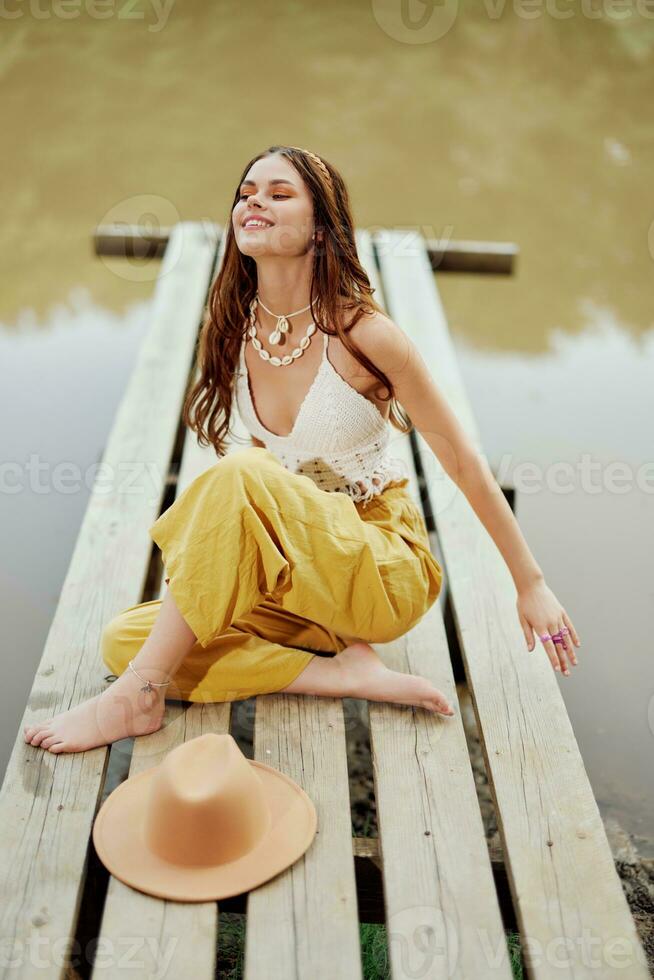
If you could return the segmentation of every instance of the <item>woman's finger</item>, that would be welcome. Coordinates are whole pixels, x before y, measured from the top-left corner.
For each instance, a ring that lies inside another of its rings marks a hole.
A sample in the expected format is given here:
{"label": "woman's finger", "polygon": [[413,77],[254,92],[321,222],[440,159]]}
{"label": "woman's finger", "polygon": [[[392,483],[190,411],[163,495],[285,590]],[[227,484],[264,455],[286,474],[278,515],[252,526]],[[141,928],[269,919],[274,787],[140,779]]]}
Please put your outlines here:
{"label": "woman's finger", "polygon": [[554,646],[559,664],[560,670],[564,675],[569,675],[569,671],[566,658],[565,649],[565,637],[558,636],[558,624],[555,624],[549,627],[549,631],[552,637],[552,642]]}
{"label": "woman's finger", "polygon": [[580,645],[580,641],[577,633],[572,622],[565,611],[563,609],[563,617],[566,627],[570,630],[570,634],[573,642],[578,648]]}
{"label": "woman's finger", "polygon": [[563,621],[559,624],[558,631],[565,643],[559,648],[564,651],[568,659],[572,665],[577,665],[577,660],[570,632]]}
{"label": "woman's finger", "polygon": [[561,672],[566,676],[569,676],[570,672],[567,661],[566,652],[566,638],[559,633],[559,628],[558,625],[555,629],[551,630],[553,643],[554,643],[558,658]]}
{"label": "woman's finger", "polygon": [[560,672],[564,673],[568,672],[567,664],[565,654],[562,648],[563,644],[563,638],[558,635],[558,624],[553,624],[548,627],[548,630],[552,638],[552,642],[557,660]]}
{"label": "woman's finger", "polygon": [[538,635],[540,640],[553,668],[558,671],[560,670],[560,663],[555,646],[551,638],[551,631],[544,629],[538,629]]}
{"label": "woman's finger", "polygon": [[519,618],[523,631],[528,650],[530,651],[534,648],[533,630],[531,626],[522,614],[519,612]]}

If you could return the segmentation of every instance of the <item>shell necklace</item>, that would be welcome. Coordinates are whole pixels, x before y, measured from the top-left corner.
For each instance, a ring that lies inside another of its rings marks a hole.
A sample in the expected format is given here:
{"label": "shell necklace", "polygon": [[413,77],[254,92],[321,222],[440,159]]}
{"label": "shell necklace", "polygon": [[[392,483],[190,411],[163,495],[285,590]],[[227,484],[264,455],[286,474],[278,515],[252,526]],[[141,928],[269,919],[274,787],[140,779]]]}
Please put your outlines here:
{"label": "shell necklace", "polygon": [[[275,328],[268,338],[270,344],[277,345],[281,338],[282,334],[286,334],[289,328],[287,316],[277,316],[269,310],[259,299],[257,294],[253,298],[250,304],[249,321],[250,325],[247,332],[251,338],[253,346],[263,360],[275,366],[287,366],[300,356],[309,345],[316,326],[313,321],[309,324],[305,336],[299,341],[299,345],[290,353],[282,357],[272,356],[263,347],[257,336],[256,321],[256,312],[257,304],[260,303],[264,310],[277,319],[277,323]],[[288,315],[288,317],[297,315],[311,308],[311,303],[307,307]]]}

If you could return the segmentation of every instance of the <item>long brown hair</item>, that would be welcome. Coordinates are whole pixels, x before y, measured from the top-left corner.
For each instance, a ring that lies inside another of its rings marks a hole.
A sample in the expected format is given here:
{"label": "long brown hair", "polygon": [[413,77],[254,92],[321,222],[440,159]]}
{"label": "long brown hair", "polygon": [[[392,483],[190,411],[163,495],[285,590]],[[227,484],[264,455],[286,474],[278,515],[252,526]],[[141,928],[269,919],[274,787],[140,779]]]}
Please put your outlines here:
{"label": "long brown hair", "polygon": [[[366,370],[375,375],[388,392],[382,400],[391,400],[389,421],[402,432],[412,431],[411,420],[395,398],[392,383],[350,340],[348,333],[364,313],[385,312],[373,298],[373,288],[357,254],[355,233],[347,189],[338,171],[322,157],[322,166],[306,151],[296,147],[275,145],[251,159],[244,168],[237,185],[231,211],[239,200],[240,187],[252,165],[258,160],[273,154],[281,154],[290,161],[303,179],[313,197],[314,227],[323,229],[323,241],[316,244],[310,294],[317,329],[338,336],[346,348]],[[196,432],[199,446],[213,445],[218,456],[224,456],[231,418],[234,382],[241,345],[247,332],[250,303],[257,290],[257,267],[253,257],[242,254],[236,243],[231,217],[225,226],[226,237],[221,268],[211,287],[198,343],[196,380],[186,395],[182,416],[184,424]],[[345,327],[343,317],[344,310],[356,310],[353,319]],[[334,331],[325,330],[325,323],[332,324]]]}

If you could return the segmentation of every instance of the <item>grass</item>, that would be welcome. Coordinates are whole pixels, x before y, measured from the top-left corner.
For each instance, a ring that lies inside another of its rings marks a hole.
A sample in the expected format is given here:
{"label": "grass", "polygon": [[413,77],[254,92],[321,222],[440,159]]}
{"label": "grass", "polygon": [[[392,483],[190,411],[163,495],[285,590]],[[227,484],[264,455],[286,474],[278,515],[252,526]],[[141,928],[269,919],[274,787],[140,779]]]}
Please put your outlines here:
{"label": "grass", "polygon": [[[219,944],[216,975],[225,980],[239,980],[243,977],[245,941],[246,916],[234,913],[220,913]],[[360,938],[364,980],[389,980],[391,975],[389,962],[386,929],[384,925],[371,923],[360,923]],[[511,932],[506,937],[514,980],[523,980],[524,976],[521,958],[519,934]]]}

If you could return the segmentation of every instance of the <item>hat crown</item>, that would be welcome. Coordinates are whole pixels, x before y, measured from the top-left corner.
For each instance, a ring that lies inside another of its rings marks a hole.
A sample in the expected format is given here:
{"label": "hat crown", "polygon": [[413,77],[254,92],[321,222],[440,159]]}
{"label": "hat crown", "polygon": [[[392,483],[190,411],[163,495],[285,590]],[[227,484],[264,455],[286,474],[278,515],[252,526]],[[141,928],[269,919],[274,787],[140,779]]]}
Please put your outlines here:
{"label": "hat crown", "polygon": [[227,863],[235,860],[254,848],[268,832],[271,824],[271,814],[261,780],[256,770],[243,755],[230,733],[208,733],[176,747],[157,769],[150,784],[144,819],[145,845],[165,860],[179,865],[202,866]]}

